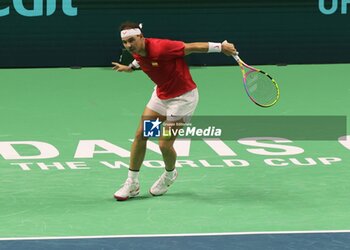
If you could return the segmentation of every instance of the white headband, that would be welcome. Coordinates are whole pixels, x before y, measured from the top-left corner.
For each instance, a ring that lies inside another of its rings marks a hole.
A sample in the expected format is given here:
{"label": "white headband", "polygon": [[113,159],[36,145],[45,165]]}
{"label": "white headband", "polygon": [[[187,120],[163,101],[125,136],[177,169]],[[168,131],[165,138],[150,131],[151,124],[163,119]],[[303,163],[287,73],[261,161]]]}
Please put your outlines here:
{"label": "white headband", "polygon": [[121,38],[124,38],[130,36],[139,35],[141,34],[141,30],[138,28],[133,28],[135,29],[130,29],[122,30],[121,33]]}

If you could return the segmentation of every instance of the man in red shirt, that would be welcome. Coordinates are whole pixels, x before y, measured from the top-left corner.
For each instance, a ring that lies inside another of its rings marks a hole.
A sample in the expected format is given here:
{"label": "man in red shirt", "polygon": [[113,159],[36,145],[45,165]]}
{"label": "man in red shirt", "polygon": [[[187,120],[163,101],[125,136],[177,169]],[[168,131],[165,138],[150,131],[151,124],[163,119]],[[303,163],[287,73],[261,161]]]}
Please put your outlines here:
{"label": "man in red shirt", "polygon": [[[157,86],[144,111],[131,148],[130,165],[127,179],[121,188],[115,192],[114,197],[119,201],[126,200],[139,194],[140,187],[138,177],[140,168],[145,156],[147,139],[143,134],[143,125],[145,120],[155,120],[152,126],[157,126],[162,122],[166,121],[174,129],[178,129],[182,126],[173,125],[177,122],[184,123],[191,117],[198,103],[198,93],[196,85],[192,79],[189,69],[184,59],[184,56],[192,53],[202,53],[221,52],[228,56],[236,55],[236,50],[233,44],[228,42],[218,43],[206,42],[186,43],[179,41],[174,41],[165,39],[147,38],[144,37],[140,26],[136,23],[126,22],[121,25],[120,30],[121,38],[126,49],[131,53],[135,60],[129,65],[122,65],[113,61],[113,69],[120,72],[130,72],[137,68],[141,68]],[[160,136],[159,141],[159,145],[165,165],[165,171],[149,190],[152,195],[157,196],[166,193],[169,187],[175,180],[177,176],[177,172],[175,168],[176,158],[176,153],[173,147],[176,136],[166,137]]]}

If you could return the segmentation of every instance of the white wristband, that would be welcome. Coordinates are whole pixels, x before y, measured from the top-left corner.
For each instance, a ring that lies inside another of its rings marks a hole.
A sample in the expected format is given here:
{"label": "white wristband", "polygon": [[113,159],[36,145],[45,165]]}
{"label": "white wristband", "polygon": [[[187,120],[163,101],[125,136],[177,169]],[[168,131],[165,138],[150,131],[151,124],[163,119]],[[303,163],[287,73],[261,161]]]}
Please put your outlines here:
{"label": "white wristband", "polygon": [[133,60],[133,62],[129,64],[129,68],[135,69],[140,68],[140,66],[137,61],[138,60]]}
{"label": "white wristband", "polygon": [[222,44],[220,43],[218,43],[208,42],[208,53],[220,53],[222,48]]}

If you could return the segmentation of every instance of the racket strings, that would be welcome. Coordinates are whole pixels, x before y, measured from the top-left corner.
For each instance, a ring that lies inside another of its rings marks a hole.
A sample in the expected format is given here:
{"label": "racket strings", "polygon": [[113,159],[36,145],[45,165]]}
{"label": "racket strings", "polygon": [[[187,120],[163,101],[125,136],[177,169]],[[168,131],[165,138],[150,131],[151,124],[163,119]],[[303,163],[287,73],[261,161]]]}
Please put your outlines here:
{"label": "racket strings", "polygon": [[246,74],[246,89],[248,93],[248,95],[252,98],[258,103],[262,105],[266,105],[267,106],[272,104],[277,100],[278,96],[278,90],[272,79],[271,80],[268,76],[261,72],[257,71],[251,71]]}

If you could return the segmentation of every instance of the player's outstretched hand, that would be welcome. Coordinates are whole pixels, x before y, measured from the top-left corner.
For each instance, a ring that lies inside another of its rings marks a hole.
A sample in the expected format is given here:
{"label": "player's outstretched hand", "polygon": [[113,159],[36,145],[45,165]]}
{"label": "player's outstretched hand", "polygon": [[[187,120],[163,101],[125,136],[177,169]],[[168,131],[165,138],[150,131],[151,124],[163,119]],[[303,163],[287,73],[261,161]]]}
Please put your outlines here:
{"label": "player's outstretched hand", "polygon": [[222,53],[223,53],[228,56],[232,56],[237,54],[237,51],[233,43],[230,43],[225,40],[226,41],[222,42]]}
{"label": "player's outstretched hand", "polygon": [[117,71],[120,72],[132,72],[133,70],[132,71],[131,67],[117,63],[118,62],[112,62],[112,65],[114,65],[112,69]]}

